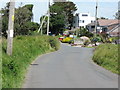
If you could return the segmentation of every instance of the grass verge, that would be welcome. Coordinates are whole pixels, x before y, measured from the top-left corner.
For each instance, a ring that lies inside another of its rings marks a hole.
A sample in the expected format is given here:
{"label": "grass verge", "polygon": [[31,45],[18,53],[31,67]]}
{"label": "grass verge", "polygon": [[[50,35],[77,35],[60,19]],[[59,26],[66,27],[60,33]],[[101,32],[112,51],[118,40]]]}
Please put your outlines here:
{"label": "grass verge", "polygon": [[102,44],[98,46],[95,51],[93,57],[94,62],[103,67],[107,69],[108,70],[112,71],[114,73],[118,74],[119,73],[118,62],[118,45],[110,44]]}
{"label": "grass verge", "polygon": [[2,48],[1,37],[0,40],[0,90],[2,89]]}
{"label": "grass verge", "polygon": [[33,61],[38,56],[42,54],[44,54],[48,52],[58,50],[59,48],[59,42],[55,37],[47,36],[19,36],[15,38],[14,37],[13,48],[13,54],[12,56],[8,56],[6,53],[6,40],[4,39],[2,43],[2,88],[21,88],[25,75],[26,71],[29,66]]}

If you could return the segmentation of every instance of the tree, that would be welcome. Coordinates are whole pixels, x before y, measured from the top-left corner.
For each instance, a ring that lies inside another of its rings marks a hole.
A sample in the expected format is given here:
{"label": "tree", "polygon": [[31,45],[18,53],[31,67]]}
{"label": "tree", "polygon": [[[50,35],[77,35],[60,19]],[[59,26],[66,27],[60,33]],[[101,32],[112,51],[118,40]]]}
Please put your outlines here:
{"label": "tree", "polygon": [[65,27],[65,13],[63,7],[58,4],[60,3],[57,3],[53,4],[50,8],[50,29],[51,33],[58,35],[58,34],[63,32]]}
{"label": "tree", "polygon": [[[21,32],[22,35],[31,35],[32,33],[33,32],[39,29],[39,24],[34,22],[26,22],[24,25],[24,32]],[[26,32],[25,33],[25,31],[26,31]]]}
{"label": "tree", "polygon": [[51,25],[50,28],[52,32],[52,33],[56,33],[57,34],[61,32],[62,33],[66,27],[67,29],[69,26],[71,30],[73,20],[73,16],[74,12],[78,9],[74,6],[76,5],[72,2],[68,1],[66,2],[55,2],[50,8],[50,21]]}
{"label": "tree", "polygon": [[73,15],[74,13],[77,9],[76,5],[72,2],[68,1],[69,2],[64,2],[63,4],[64,10],[66,13],[68,20],[68,24],[70,25],[68,25],[70,28],[71,29],[73,21]]}
{"label": "tree", "polygon": [[33,15],[32,11],[33,7],[33,6],[31,3],[30,5],[26,5],[22,7],[18,7],[20,8],[16,9],[15,14],[15,34],[13,35],[27,35],[29,32],[28,28],[27,30],[26,28],[26,24],[30,23],[32,19]]}
{"label": "tree", "polygon": [[62,7],[64,10],[66,18],[66,20],[68,23],[68,25],[66,26],[70,27],[71,30],[73,19],[73,15],[74,13],[77,9],[76,5],[72,2],[71,1],[67,1],[65,2],[56,2],[54,3],[59,5],[57,6],[62,6]]}
{"label": "tree", "polygon": [[5,8],[2,8],[0,12],[2,15],[3,13],[2,18],[2,35],[6,37],[7,37],[7,32],[6,32],[8,29],[8,21],[9,17],[8,19],[9,15],[9,9],[10,3],[7,3]]}
{"label": "tree", "polygon": [[[28,35],[29,33],[30,32],[38,29],[39,28],[39,24],[37,23],[31,22],[31,21],[33,17],[32,8],[33,10],[33,5],[31,4],[29,4],[22,7],[16,8],[15,9],[15,19],[14,23],[15,21],[14,26],[14,33],[15,37],[17,35]],[[2,8],[2,10],[0,12],[1,13],[3,14],[2,19],[2,35],[6,37],[7,37],[7,33],[6,33],[8,28],[8,24],[9,10],[10,3],[8,3],[7,2],[6,7]]]}

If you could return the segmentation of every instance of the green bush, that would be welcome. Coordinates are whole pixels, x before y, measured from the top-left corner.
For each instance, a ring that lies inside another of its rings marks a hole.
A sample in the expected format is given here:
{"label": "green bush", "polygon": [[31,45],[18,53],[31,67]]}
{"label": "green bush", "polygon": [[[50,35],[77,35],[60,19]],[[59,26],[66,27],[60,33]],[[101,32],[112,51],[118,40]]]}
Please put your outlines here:
{"label": "green bush", "polygon": [[92,33],[86,30],[88,29],[85,28],[80,28],[79,33],[78,31],[79,36],[78,34],[79,37],[85,36],[91,38],[89,37],[93,37],[93,33]]}
{"label": "green bush", "polygon": [[102,44],[98,46],[95,51],[94,54],[93,58],[94,62],[95,62],[99,65],[104,67],[109,70],[110,70],[115,73],[118,73],[118,46],[113,44]]}
{"label": "green bush", "polygon": [[91,41],[89,40],[85,40],[84,43],[85,46],[89,45]]}
{"label": "green bush", "polygon": [[12,56],[8,56],[6,53],[6,40],[3,41],[2,50],[2,72],[3,70],[2,75],[2,87],[5,88],[21,88],[22,82],[23,82],[26,71],[29,66],[37,56],[48,52],[58,50],[59,48],[59,41],[53,37],[47,36],[19,36],[15,38],[14,37],[13,48],[13,52]]}
{"label": "green bush", "polygon": [[103,33],[101,34],[97,34],[97,36],[101,38],[101,42],[105,43],[108,42],[109,42],[108,35],[109,34],[105,34]]}
{"label": "green bush", "polygon": [[58,50],[60,46],[60,45],[57,38],[55,37],[50,37],[49,35],[49,42],[52,48],[55,48],[53,49]]}
{"label": "green bush", "polygon": [[99,36],[94,36],[96,37],[92,37],[91,40],[92,43],[97,42],[102,42],[102,38]]}

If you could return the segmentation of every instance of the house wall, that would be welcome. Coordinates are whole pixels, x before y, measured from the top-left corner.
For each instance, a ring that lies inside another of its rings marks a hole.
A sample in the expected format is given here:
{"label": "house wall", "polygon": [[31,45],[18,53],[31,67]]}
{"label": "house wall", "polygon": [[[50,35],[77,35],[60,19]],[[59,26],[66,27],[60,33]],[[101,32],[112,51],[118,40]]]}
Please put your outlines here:
{"label": "house wall", "polygon": [[91,13],[78,13],[74,15],[73,22],[73,28],[82,27],[84,27],[85,29],[86,25],[88,25],[90,23],[95,22],[95,17],[91,17],[90,14]]}
{"label": "house wall", "polygon": [[75,28],[79,27],[79,14],[76,14],[73,19],[73,28]]}
{"label": "house wall", "polygon": [[91,17],[89,13],[80,13],[79,16],[79,27],[84,27],[85,29],[86,25],[88,25],[90,23],[91,23],[95,21],[95,17]]}

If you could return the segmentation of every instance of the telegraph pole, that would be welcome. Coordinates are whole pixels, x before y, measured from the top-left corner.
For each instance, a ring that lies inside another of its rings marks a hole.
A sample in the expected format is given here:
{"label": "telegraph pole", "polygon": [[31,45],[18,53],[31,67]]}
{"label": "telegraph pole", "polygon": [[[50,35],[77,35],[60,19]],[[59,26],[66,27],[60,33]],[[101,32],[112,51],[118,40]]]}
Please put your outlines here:
{"label": "telegraph pole", "polygon": [[15,4],[15,0],[10,0],[9,14],[9,18],[8,29],[7,44],[7,53],[8,55],[12,55],[13,39],[13,35],[14,23],[14,18]]}
{"label": "telegraph pole", "polygon": [[49,22],[50,18],[49,20],[50,16],[50,0],[49,0],[48,5],[48,17],[47,30],[47,35],[49,35]]}
{"label": "telegraph pole", "polygon": [[95,37],[97,33],[97,16],[98,4],[98,0],[96,2],[96,6],[95,19]]}

